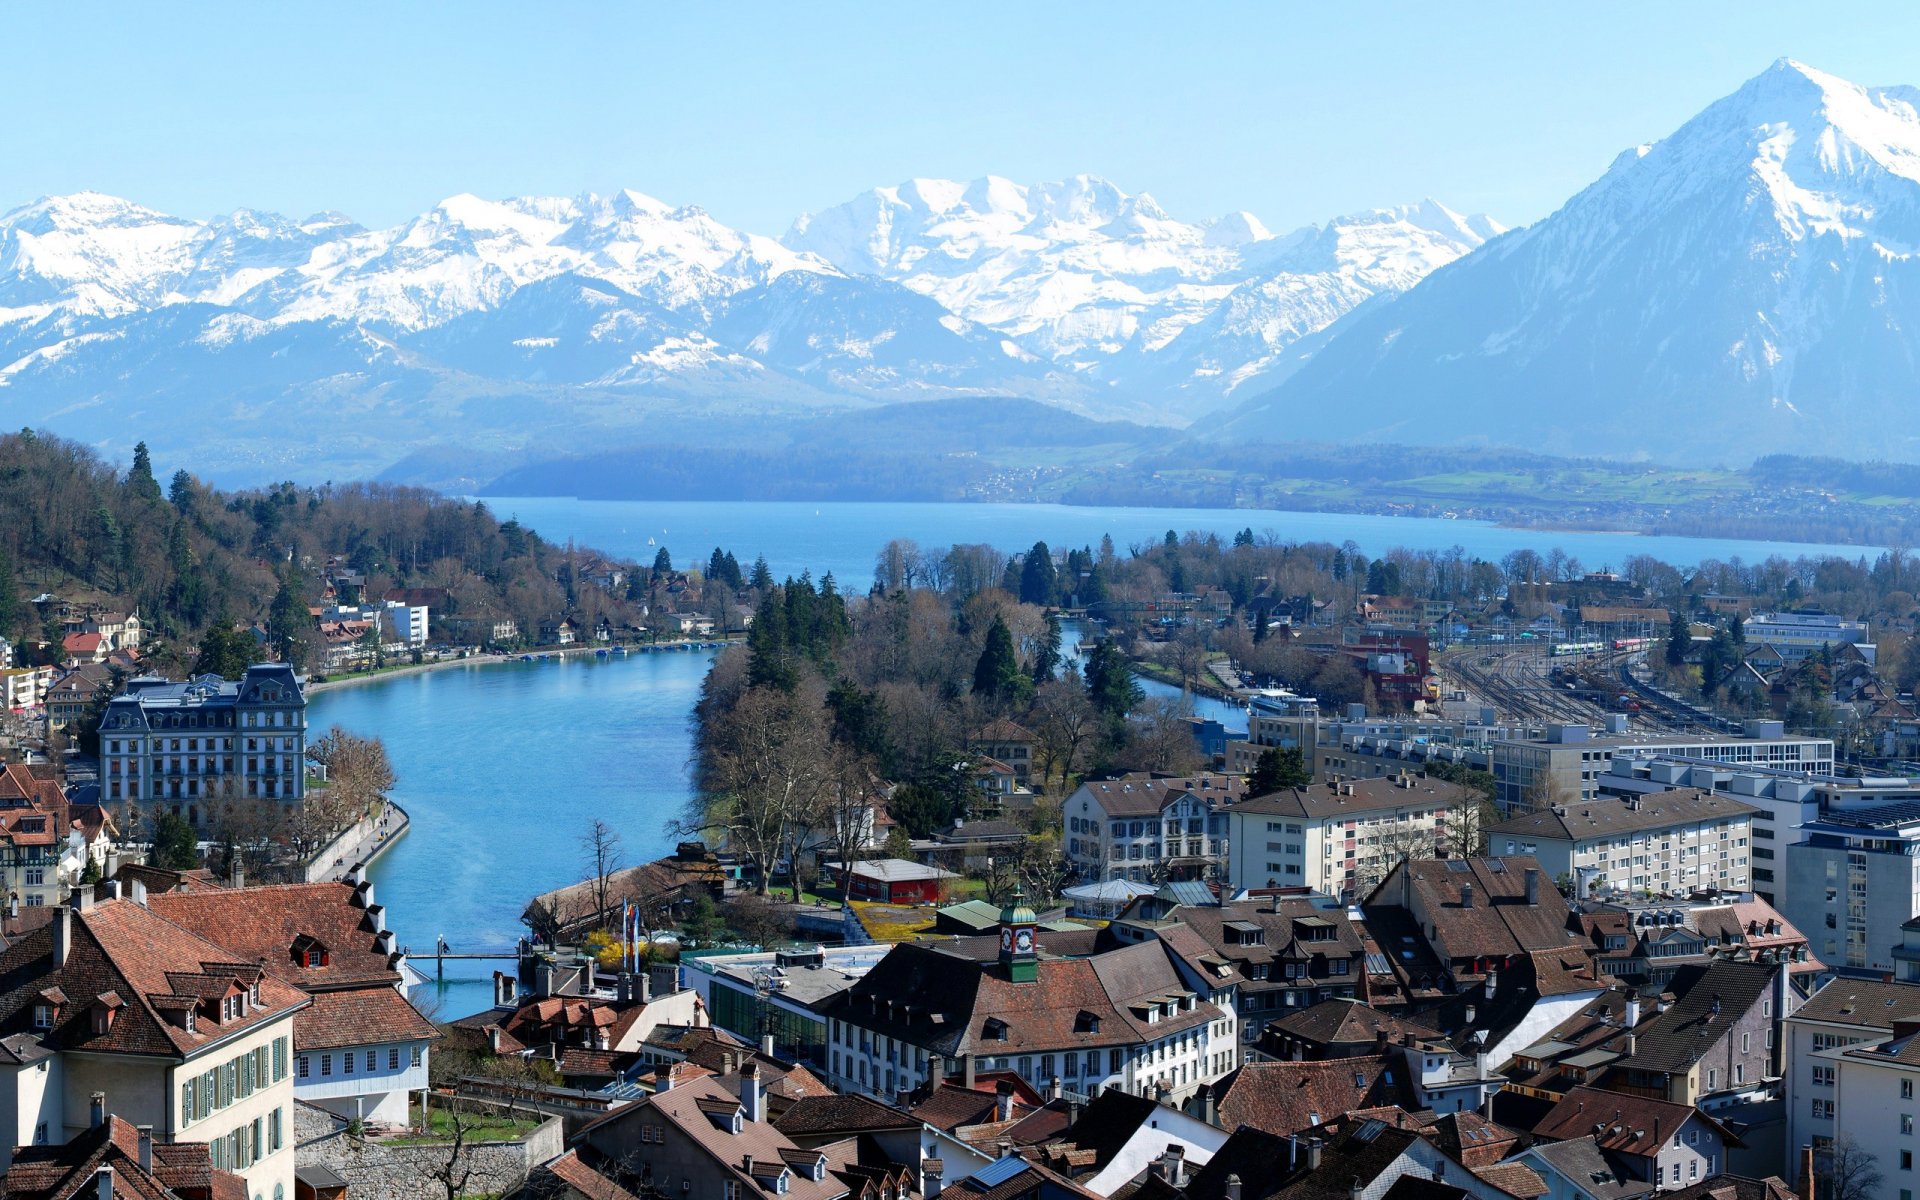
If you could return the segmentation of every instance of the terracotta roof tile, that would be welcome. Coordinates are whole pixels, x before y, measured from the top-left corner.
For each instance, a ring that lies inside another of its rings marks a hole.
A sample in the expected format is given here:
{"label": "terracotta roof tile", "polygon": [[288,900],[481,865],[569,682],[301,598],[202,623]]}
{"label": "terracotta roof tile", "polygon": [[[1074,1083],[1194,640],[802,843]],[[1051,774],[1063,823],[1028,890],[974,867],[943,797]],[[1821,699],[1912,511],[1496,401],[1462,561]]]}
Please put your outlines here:
{"label": "terracotta roof tile", "polygon": [[[222,945],[244,961],[263,962],[272,970],[309,991],[371,983],[393,983],[400,974],[378,947],[368,910],[354,904],[355,888],[341,881],[216,890],[174,891],[149,895],[148,906],[156,913],[214,943]],[[298,965],[291,954],[295,941],[303,936],[315,939],[327,950],[327,965],[311,968]]]}
{"label": "terracotta roof tile", "polygon": [[295,1015],[295,1046],[302,1050],[346,1047],[438,1037],[438,1033],[430,1021],[393,987],[377,986],[312,993],[312,1004]]}

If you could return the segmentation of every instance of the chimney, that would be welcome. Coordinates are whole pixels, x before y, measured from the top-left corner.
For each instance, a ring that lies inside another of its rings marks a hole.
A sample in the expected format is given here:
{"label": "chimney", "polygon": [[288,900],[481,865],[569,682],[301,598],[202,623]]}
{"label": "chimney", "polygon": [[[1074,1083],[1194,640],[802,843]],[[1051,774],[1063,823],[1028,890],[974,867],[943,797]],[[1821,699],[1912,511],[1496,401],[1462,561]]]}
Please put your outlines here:
{"label": "chimney", "polygon": [[634,1000],[635,981],[633,976],[630,972],[622,971],[618,976],[616,982],[616,1002],[622,1004],[630,1003]]}
{"label": "chimney", "polygon": [[975,1087],[976,1079],[976,1057],[970,1054],[961,1056],[963,1085],[970,1090]]}
{"label": "chimney", "polygon": [[1624,1025],[1628,1030],[1636,1027],[1640,1021],[1641,1015],[1641,1002],[1637,991],[1629,991],[1625,1002],[1623,1016]]}
{"label": "chimney", "polygon": [[[230,886],[235,890],[243,889],[246,885],[244,862],[241,855],[236,852],[232,857],[230,864]],[[369,902],[370,904],[371,887],[369,883]]]}
{"label": "chimney", "polygon": [[1012,1119],[1013,1112],[1014,1088],[1011,1082],[1003,1079],[996,1084],[995,1121],[1004,1122]]}
{"label": "chimney", "polygon": [[651,971],[633,977],[630,1000],[642,1004],[651,1003],[653,989]]}
{"label": "chimney", "polygon": [[143,880],[137,878],[131,880],[130,895],[132,901],[142,907],[147,907],[148,888]]}
{"label": "chimney", "polygon": [[89,910],[94,906],[95,900],[94,890],[90,887],[76,889],[71,893],[70,905],[73,909],[84,912]]}
{"label": "chimney", "polygon": [[945,1079],[945,1061],[943,1056],[939,1054],[931,1054],[928,1060],[928,1082],[933,1085],[937,1085]]}
{"label": "chimney", "polygon": [[111,1167],[102,1167],[95,1172],[94,1179],[97,1200],[113,1200],[114,1173]]}
{"label": "chimney", "polygon": [[642,999],[663,998],[679,991],[679,966],[673,962],[653,963],[649,969],[651,988],[650,996],[643,996]]}
{"label": "chimney", "polygon": [[770,1032],[762,1035],[760,1042],[760,1053],[769,1058],[775,1058],[775,1046],[774,1037]]}
{"label": "chimney", "polygon": [[108,899],[116,900],[121,898],[122,894],[122,883],[117,879],[107,880],[105,885]]}
{"label": "chimney", "polygon": [[923,1160],[923,1197],[927,1200],[934,1200],[941,1194],[942,1186],[943,1165],[939,1159]]}
{"label": "chimney", "polygon": [[52,954],[55,967],[62,967],[67,961],[71,945],[71,909],[66,906],[59,906],[56,910],[52,924]]}
{"label": "chimney", "polygon": [[1242,1182],[1239,1174],[1230,1174],[1225,1181],[1225,1200],[1242,1200]]}
{"label": "chimney", "polygon": [[1477,1015],[1477,1006],[1470,1003],[1464,1006],[1463,1014],[1465,1026],[1470,1028],[1473,1024]]}
{"label": "chimney", "polygon": [[1055,1075],[1050,1078],[1048,1089],[1048,1097],[1049,1103],[1059,1102],[1063,1097],[1064,1088],[1060,1076]]}
{"label": "chimney", "polygon": [[501,1051],[501,1037],[502,1031],[498,1025],[488,1025],[485,1030],[491,1053],[497,1056]]}
{"label": "chimney", "polygon": [[1166,1148],[1164,1157],[1166,1181],[1174,1188],[1184,1187],[1185,1181],[1184,1159],[1185,1147],[1178,1143],[1170,1143]]}
{"label": "chimney", "polygon": [[1459,898],[1460,908],[1471,909],[1474,905],[1474,889],[1472,883],[1463,883],[1459,890]]}
{"label": "chimney", "polygon": [[1490,967],[1485,978],[1485,996],[1490,1000],[1495,997],[1497,990],[1498,973],[1497,968]]}
{"label": "chimney", "polygon": [[759,1066],[757,1062],[749,1061],[741,1069],[740,1099],[748,1122],[762,1122],[765,1118],[764,1096],[761,1087]]}
{"label": "chimney", "polygon": [[107,1115],[106,1104],[106,1094],[102,1091],[95,1091],[90,1094],[89,1101],[89,1127],[97,1129],[105,1124]]}
{"label": "chimney", "polygon": [[1525,870],[1525,892],[1526,902],[1529,907],[1535,907],[1539,905],[1540,887],[1540,869],[1528,866]]}
{"label": "chimney", "polygon": [[1169,1102],[1170,1089],[1165,1080],[1161,1079],[1155,1083],[1154,1092],[1155,1103],[1165,1105]]}
{"label": "chimney", "polygon": [[1361,1200],[1364,1190],[1362,1180],[1357,1176],[1352,1179],[1350,1186],[1350,1196],[1351,1200]]}
{"label": "chimney", "polygon": [[495,1007],[510,1007],[514,1005],[517,997],[517,980],[506,972],[495,971],[494,975],[495,993]]}
{"label": "chimney", "polygon": [[1320,1168],[1324,1146],[1323,1140],[1318,1137],[1310,1137],[1307,1142],[1307,1171],[1316,1171]]}
{"label": "chimney", "polygon": [[138,1160],[141,1170],[150,1173],[153,1168],[153,1130],[151,1125],[141,1125],[137,1127],[138,1133]]}
{"label": "chimney", "polygon": [[[1376,1029],[1374,1053],[1379,1056],[1385,1054],[1388,1048],[1390,1039],[1389,1031],[1384,1027]],[[1470,1015],[1467,1022],[1471,1023]]]}

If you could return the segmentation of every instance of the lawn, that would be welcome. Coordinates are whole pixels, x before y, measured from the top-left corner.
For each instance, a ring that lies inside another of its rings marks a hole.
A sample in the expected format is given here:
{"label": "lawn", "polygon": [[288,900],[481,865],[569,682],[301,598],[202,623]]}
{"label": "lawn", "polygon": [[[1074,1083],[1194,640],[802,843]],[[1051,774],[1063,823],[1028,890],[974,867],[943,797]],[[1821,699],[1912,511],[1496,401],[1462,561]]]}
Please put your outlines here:
{"label": "lawn", "polygon": [[[490,1142],[513,1141],[524,1137],[546,1120],[545,1116],[535,1113],[510,1115],[493,1109],[459,1113],[459,1120],[465,1124],[465,1137],[467,1142]],[[388,1145],[417,1145],[451,1142],[455,1132],[455,1115],[437,1104],[430,1109],[426,1134],[420,1133],[420,1109],[417,1103],[409,1108],[409,1126],[414,1132],[385,1140]]]}

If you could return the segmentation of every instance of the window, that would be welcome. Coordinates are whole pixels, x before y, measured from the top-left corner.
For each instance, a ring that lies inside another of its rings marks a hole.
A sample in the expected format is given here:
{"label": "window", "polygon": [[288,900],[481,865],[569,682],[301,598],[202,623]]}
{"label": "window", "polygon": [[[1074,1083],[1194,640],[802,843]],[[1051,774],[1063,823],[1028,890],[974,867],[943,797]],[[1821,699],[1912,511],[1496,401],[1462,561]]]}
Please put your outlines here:
{"label": "window", "polygon": [[422,1048],[416,1045],[411,1050],[411,1066],[416,1067],[420,1066],[422,1062]]}
{"label": "window", "polygon": [[373,1050],[367,1050],[365,1060],[365,1068],[366,1072],[371,1073],[377,1069],[377,1051]]}
{"label": "window", "polygon": [[[1811,1082],[1816,1086],[1830,1087],[1834,1085],[1835,1079],[1835,1068],[1828,1066],[1817,1066],[1812,1067]],[[1902,1081],[1904,1085],[1909,1081]]]}
{"label": "window", "polygon": [[1831,1119],[1833,1112],[1834,1102],[1821,1098],[1814,1098],[1811,1103],[1811,1116],[1816,1119]]}
{"label": "window", "polygon": [[276,1152],[283,1147],[282,1111],[276,1107],[268,1116],[268,1153]]}
{"label": "window", "polygon": [[1913,1155],[1911,1150],[1901,1150],[1899,1160],[1899,1169],[1909,1172],[1912,1168]]}
{"label": "window", "polygon": [[[1899,1093],[1901,1099],[1912,1099],[1914,1094],[1912,1079],[1901,1079]],[[1833,1069],[1827,1068],[1828,1082],[1832,1083]]]}
{"label": "window", "polygon": [[400,1070],[400,1051],[398,1047],[389,1048],[388,1055],[388,1070]]}
{"label": "window", "polygon": [[302,1055],[297,1057],[297,1077],[304,1080],[310,1076],[310,1056],[306,1055]]}
{"label": "window", "polygon": [[1903,1112],[1900,1116],[1900,1131],[1902,1135],[1911,1136],[1914,1130],[1914,1118],[1912,1114]]}
{"label": "window", "polygon": [[35,1005],[33,1017],[34,1028],[43,1030],[52,1028],[54,1022],[53,1017],[53,1005],[44,1003]]}
{"label": "window", "polygon": [[343,1074],[354,1074],[356,1054],[352,1051],[347,1051],[342,1054],[342,1070]]}
{"label": "window", "polygon": [[332,1058],[331,1054],[322,1054],[320,1057],[320,1073],[321,1077],[329,1077],[332,1073]]}

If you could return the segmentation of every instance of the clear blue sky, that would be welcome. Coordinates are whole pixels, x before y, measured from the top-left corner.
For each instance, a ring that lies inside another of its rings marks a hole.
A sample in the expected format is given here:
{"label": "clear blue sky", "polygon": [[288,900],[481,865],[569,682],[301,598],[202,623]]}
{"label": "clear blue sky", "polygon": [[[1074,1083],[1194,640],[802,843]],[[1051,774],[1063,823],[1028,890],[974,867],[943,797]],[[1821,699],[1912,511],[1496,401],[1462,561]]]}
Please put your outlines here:
{"label": "clear blue sky", "polygon": [[38,5],[7,9],[1,89],[0,210],[48,193],[97,188],[192,217],[249,205],[298,215],[334,207],[369,225],[394,223],[462,190],[489,196],[635,188],[674,203],[698,203],[727,223],[777,235],[795,215],[913,175],[1044,180],[1084,171],[1154,194],[1173,214],[1196,218],[1246,208],[1277,229],[1426,195],[1517,224],[1544,216],[1630,144],[1655,139],[1783,54],[1864,83],[1920,83],[1920,6],[1840,7],[1808,4],[1395,4],[933,4],[601,5]]}

